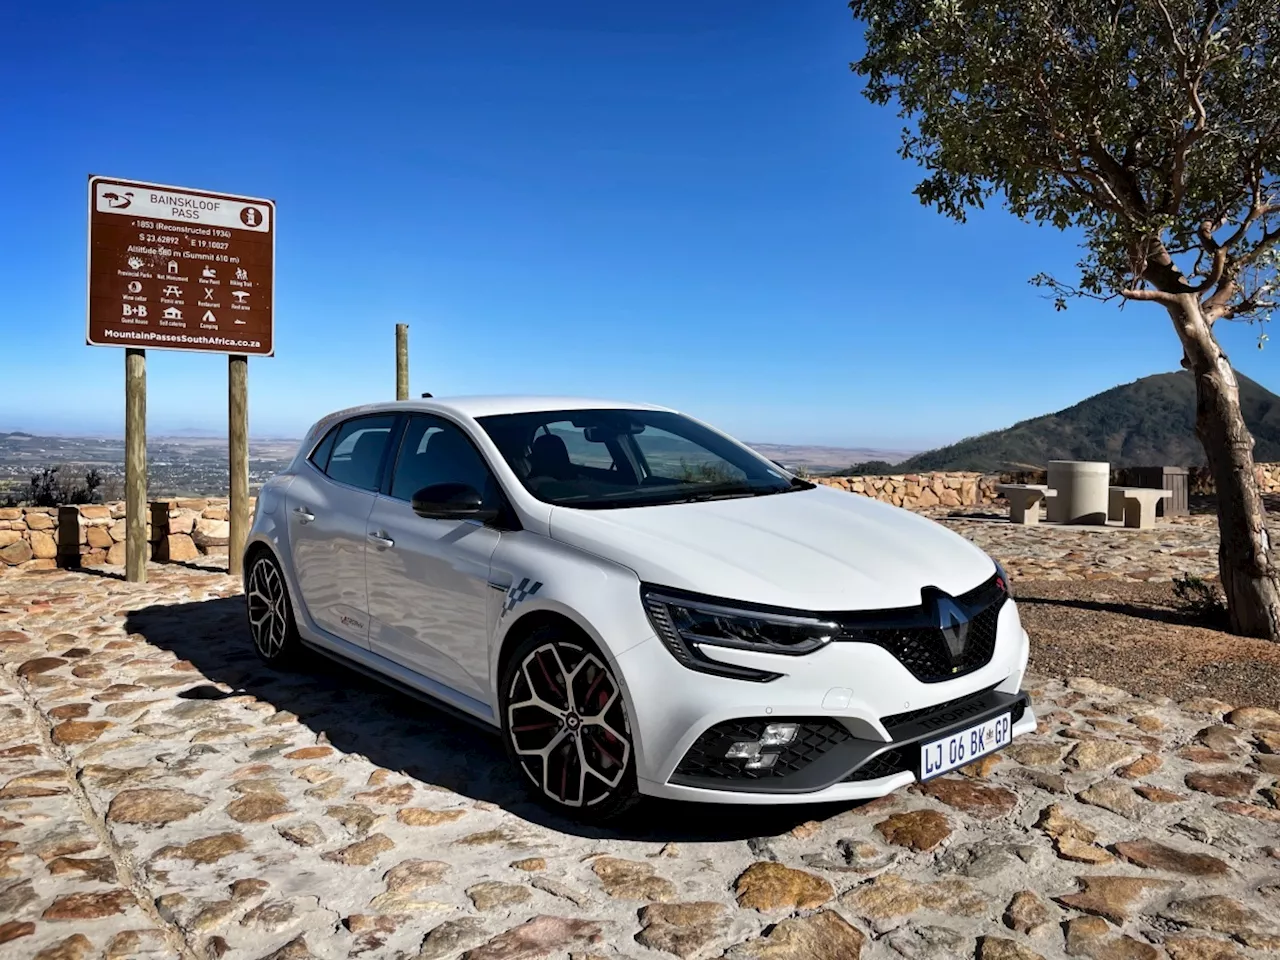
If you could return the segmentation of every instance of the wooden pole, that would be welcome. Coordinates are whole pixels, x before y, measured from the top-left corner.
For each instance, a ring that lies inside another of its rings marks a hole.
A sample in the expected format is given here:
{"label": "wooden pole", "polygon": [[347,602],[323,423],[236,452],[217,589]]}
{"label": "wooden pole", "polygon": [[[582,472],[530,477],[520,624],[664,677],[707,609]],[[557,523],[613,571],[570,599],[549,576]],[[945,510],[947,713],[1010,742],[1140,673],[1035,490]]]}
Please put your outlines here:
{"label": "wooden pole", "polygon": [[146,583],[148,551],[147,522],[146,425],[146,382],[145,353],[143,349],[125,348],[125,493],[126,515],[126,578],[128,582]]}
{"label": "wooden pole", "polygon": [[409,399],[409,371],[408,348],[408,324],[396,324],[396,400],[405,400]]}
{"label": "wooden pole", "polygon": [[234,576],[243,576],[243,553],[251,520],[248,504],[248,434],[247,355],[230,355],[228,368],[230,500],[229,509],[228,572]]}

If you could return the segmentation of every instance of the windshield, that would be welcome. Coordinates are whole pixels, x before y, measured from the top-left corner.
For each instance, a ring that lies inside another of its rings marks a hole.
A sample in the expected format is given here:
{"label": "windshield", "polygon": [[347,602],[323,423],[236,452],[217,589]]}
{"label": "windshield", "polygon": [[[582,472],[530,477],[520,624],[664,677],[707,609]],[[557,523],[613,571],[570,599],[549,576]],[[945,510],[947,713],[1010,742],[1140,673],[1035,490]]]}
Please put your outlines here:
{"label": "windshield", "polygon": [[540,412],[483,417],[478,420],[528,491],[542,501],[561,506],[594,509],[641,506],[777,494],[813,486],[788,476],[782,469],[682,415],[664,411],[602,409]]}

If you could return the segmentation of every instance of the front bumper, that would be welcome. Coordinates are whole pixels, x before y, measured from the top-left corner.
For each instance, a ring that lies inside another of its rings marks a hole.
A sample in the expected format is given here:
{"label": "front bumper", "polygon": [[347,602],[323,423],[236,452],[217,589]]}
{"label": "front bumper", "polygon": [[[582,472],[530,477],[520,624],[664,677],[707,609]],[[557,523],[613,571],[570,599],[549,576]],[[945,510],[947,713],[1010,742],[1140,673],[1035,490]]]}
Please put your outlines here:
{"label": "front bumper", "polygon": [[[919,711],[912,711],[897,722],[886,722],[890,742],[852,737],[840,723],[802,718],[766,718],[753,722],[718,725],[703,733],[681,762],[668,782],[674,786],[753,793],[802,794],[820,792],[838,784],[876,781],[919,770],[920,745],[1008,712],[1016,729],[1030,705],[1027,693],[1009,694],[992,689]],[[740,727],[762,727],[771,722],[796,722],[801,730],[795,741],[776,751],[778,762],[765,776],[746,776],[739,762],[724,759],[728,745],[759,734]]]}
{"label": "front bumper", "polygon": [[[813,654],[797,657],[770,656],[737,651],[720,654],[744,665],[787,673],[771,683],[754,683],[699,674],[680,665],[655,637],[618,656],[616,663],[626,693],[635,743],[639,790],[646,795],[694,801],[747,804],[843,801],[881,796],[915,781],[920,742],[973,724],[986,717],[1022,705],[1022,714],[1013,721],[1014,737],[1034,731],[1036,719],[1020,689],[1028,658],[1028,641],[1012,601],[1000,611],[997,642],[991,659],[978,670],[942,683],[922,683],[885,648],[865,643],[834,643]],[[751,780],[722,776],[704,777],[681,766],[702,736],[722,724],[796,722],[827,725],[803,767],[779,776]],[[963,715],[930,712],[940,704],[963,704]]]}

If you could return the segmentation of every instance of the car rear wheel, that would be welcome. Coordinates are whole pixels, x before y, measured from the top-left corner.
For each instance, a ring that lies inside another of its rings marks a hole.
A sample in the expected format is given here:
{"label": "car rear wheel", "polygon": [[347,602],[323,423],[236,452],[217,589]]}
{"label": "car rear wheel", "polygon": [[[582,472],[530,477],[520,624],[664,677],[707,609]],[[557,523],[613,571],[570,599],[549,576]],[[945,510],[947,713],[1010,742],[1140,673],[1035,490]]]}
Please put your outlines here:
{"label": "car rear wheel", "polygon": [[302,645],[297,629],[283,573],[274,557],[270,553],[260,552],[252,560],[246,583],[246,605],[249,627],[255,650],[263,661],[275,667],[286,667],[297,663]]}
{"label": "car rear wheel", "polygon": [[503,735],[508,754],[529,791],[541,802],[575,819],[598,822],[616,817],[639,801],[630,726],[620,685],[604,657],[584,636],[563,628],[545,625],[520,642],[508,659],[501,682]]}

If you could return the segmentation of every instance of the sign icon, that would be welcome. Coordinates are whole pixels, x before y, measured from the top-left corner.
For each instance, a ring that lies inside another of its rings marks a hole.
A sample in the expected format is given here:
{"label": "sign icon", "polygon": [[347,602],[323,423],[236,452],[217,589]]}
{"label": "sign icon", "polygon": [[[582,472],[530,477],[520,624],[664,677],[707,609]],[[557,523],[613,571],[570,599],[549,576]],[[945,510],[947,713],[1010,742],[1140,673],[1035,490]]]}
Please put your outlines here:
{"label": "sign icon", "polygon": [[217,323],[216,318],[214,314],[210,310],[206,310],[206,311],[202,318],[202,322],[207,323]]}
{"label": "sign icon", "polygon": [[129,282],[127,285],[128,292],[135,294],[140,292],[142,288],[142,285],[140,281],[135,280]]}
{"label": "sign icon", "polygon": [[263,217],[261,211],[254,207],[250,206],[245,206],[240,213],[240,219],[246,226],[253,227],[257,227],[261,225]]}
{"label": "sign icon", "polygon": [[217,275],[215,269],[209,266],[205,266],[202,271],[201,276],[204,278],[214,279]]}
{"label": "sign icon", "polygon": [[135,256],[130,256],[127,261],[129,267],[134,270],[140,269],[144,262],[141,258]]}
{"label": "sign icon", "polygon": [[240,290],[232,291],[232,296],[236,299],[238,303],[244,303],[245,299],[250,296],[249,292]]}
{"label": "sign icon", "polygon": [[236,279],[241,280],[247,280],[248,275],[246,270],[242,267],[237,267],[236,272]]}
{"label": "sign icon", "polygon": [[163,296],[176,298],[181,296],[181,291],[180,287],[174,284],[171,284],[164,287]]}
{"label": "sign icon", "polygon": [[172,260],[168,262],[167,269],[168,273],[175,276],[178,272],[179,266],[176,260]]}
{"label": "sign icon", "polygon": [[147,315],[147,309],[145,305],[132,305],[125,302],[122,306],[122,317],[132,317],[145,318]]}
{"label": "sign icon", "polygon": [[125,191],[122,195],[115,192],[105,192],[102,196],[108,202],[108,206],[113,209],[125,209],[131,205],[133,196],[133,192],[129,191]]}
{"label": "sign icon", "polygon": [[180,309],[170,306],[163,311],[163,318],[171,320],[180,320],[182,317],[182,313]]}
{"label": "sign icon", "polygon": [[208,300],[212,300],[214,297],[214,290],[211,288],[203,287],[204,293],[204,299]]}

